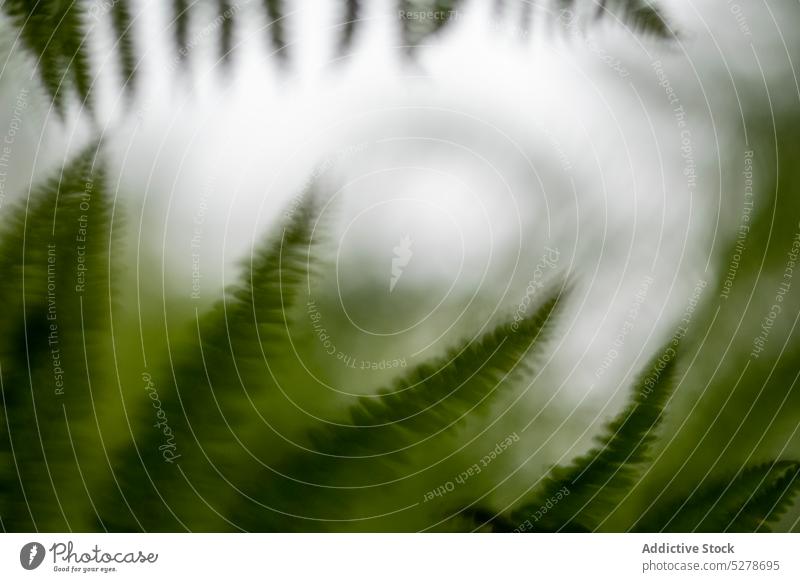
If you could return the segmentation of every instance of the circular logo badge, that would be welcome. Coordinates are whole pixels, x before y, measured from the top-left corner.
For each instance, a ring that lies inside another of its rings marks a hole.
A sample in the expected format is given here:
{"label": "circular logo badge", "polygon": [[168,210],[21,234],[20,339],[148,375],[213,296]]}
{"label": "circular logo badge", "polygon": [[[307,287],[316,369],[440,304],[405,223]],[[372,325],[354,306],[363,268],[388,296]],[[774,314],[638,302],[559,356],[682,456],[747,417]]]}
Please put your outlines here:
{"label": "circular logo badge", "polygon": [[20,552],[20,562],[23,568],[27,570],[32,570],[40,566],[44,559],[46,552],[44,546],[37,542],[29,542],[23,546]]}

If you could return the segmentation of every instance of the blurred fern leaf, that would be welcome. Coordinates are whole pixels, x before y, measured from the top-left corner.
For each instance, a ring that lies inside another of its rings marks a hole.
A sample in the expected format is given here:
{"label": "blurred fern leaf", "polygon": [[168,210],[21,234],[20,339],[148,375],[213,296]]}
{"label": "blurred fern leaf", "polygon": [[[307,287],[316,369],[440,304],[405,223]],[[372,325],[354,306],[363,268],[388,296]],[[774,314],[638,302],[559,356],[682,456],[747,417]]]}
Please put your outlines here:
{"label": "blurred fern leaf", "polygon": [[292,211],[282,232],[257,251],[248,263],[243,281],[229,289],[224,299],[205,315],[197,314],[196,333],[177,347],[175,358],[170,354],[170,370],[143,373],[144,389],[156,394],[165,425],[153,428],[155,410],[148,409],[131,446],[122,451],[117,463],[120,468],[117,477],[133,510],[127,512],[114,495],[110,496],[103,518],[108,527],[117,530],[146,529],[184,529],[218,530],[231,527],[210,504],[223,505],[232,488],[225,481],[241,479],[241,470],[253,462],[251,448],[257,450],[270,432],[256,411],[274,387],[272,366],[291,348],[285,333],[299,285],[308,274],[316,199],[308,194]]}
{"label": "blurred fern leaf", "polygon": [[[131,20],[131,4],[129,0],[118,0],[102,5],[56,0],[6,0],[1,7],[20,30],[22,42],[37,59],[40,80],[58,112],[63,115],[66,93],[74,88],[84,106],[92,108],[92,72],[88,56],[87,27],[109,12],[123,83],[130,90],[135,85],[138,56],[133,39],[135,20]],[[240,16],[239,3],[228,0],[213,0],[217,21],[205,28],[196,40],[191,37],[192,14],[211,4],[212,0],[173,0],[170,4],[174,44],[180,61],[184,61],[193,46],[209,31],[217,33],[221,59],[226,66],[231,61],[236,21]],[[435,35],[460,17],[461,0],[397,0],[395,13],[405,50],[409,55]],[[670,39],[673,34],[668,22],[656,4],[648,0],[618,0],[601,2],[595,12],[595,19],[614,17],[638,34]],[[266,27],[274,55],[283,66],[288,62],[287,19],[285,3],[281,0],[262,0],[260,5],[267,23]],[[351,47],[354,36],[366,20],[359,19],[364,5],[360,0],[334,0],[340,4],[341,21],[338,45],[339,54],[343,54]],[[588,0],[553,0],[555,10],[576,10],[577,6],[593,6]],[[530,4],[525,2],[521,15],[526,27],[530,16]]]}
{"label": "blurred fern leaf", "polygon": [[91,526],[89,510],[98,491],[94,473],[86,476],[80,468],[105,466],[103,441],[96,414],[103,401],[102,388],[110,384],[109,293],[110,213],[104,177],[94,144],[68,163],[64,170],[32,190],[27,203],[16,208],[0,235],[0,267],[6,275],[0,279],[0,387],[2,393],[0,419],[0,515],[6,531],[44,531],[88,530]]}
{"label": "blurred fern leaf", "polygon": [[115,0],[110,8],[112,26],[117,45],[121,75],[125,89],[132,94],[135,87],[137,64],[137,51],[133,39],[133,27],[130,10],[129,0]]}
{"label": "blurred fern leaf", "polygon": [[534,352],[549,335],[559,303],[564,301],[563,290],[558,289],[551,292],[531,315],[521,321],[518,328],[511,323],[501,324],[478,339],[455,347],[438,360],[421,363],[398,380],[392,388],[378,391],[374,396],[361,397],[358,403],[350,409],[351,426],[337,426],[324,429],[312,435],[312,440],[319,453],[340,458],[355,458],[399,452],[461,422],[474,409],[491,401],[497,390],[506,385],[510,375],[522,370],[531,371],[525,357]]}
{"label": "blurred fern leaf", "polygon": [[[565,289],[553,289],[542,301],[537,309],[519,322],[501,324],[478,339],[459,345],[437,360],[421,363],[398,380],[391,389],[378,391],[375,395],[362,397],[350,410],[351,424],[333,425],[311,431],[309,438],[313,449],[295,454],[280,464],[277,470],[263,470],[257,479],[262,498],[274,503],[281,501],[285,512],[298,511],[312,499],[319,503],[326,500],[327,519],[342,518],[351,501],[362,496],[362,490],[392,479],[409,470],[408,452],[430,446],[432,439],[446,435],[493,401],[501,389],[510,386],[512,377],[531,369],[530,359],[550,335],[556,312],[565,299]],[[270,519],[259,513],[252,503],[244,503],[235,510],[236,521],[254,529]]]}
{"label": "blurred fern leaf", "polygon": [[774,522],[785,512],[800,489],[800,463],[793,461],[774,461],[746,468],[733,478],[719,479],[700,488],[684,499],[654,508],[643,519],[638,529],[643,531],[698,532],[757,532],[770,531],[770,524]]}
{"label": "blurred fern leaf", "polygon": [[19,28],[21,38],[26,47],[36,56],[40,79],[54,106],[59,113],[63,115],[65,92],[74,87],[84,106],[91,108],[90,94],[92,85],[92,76],[88,55],[85,29],[86,7],[78,2],[54,0],[43,0],[32,2],[25,0],[6,0],[1,7]]}
{"label": "blurred fern leaf", "polygon": [[634,385],[631,402],[609,424],[604,435],[598,437],[599,446],[576,459],[568,467],[556,467],[544,480],[532,500],[513,512],[512,519],[521,524],[563,489],[569,492],[569,503],[557,503],[538,523],[546,531],[595,529],[636,481],[640,464],[648,460],[649,450],[655,439],[655,430],[660,422],[673,387],[672,373],[675,361],[674,347],[668,346],[653,357]]}

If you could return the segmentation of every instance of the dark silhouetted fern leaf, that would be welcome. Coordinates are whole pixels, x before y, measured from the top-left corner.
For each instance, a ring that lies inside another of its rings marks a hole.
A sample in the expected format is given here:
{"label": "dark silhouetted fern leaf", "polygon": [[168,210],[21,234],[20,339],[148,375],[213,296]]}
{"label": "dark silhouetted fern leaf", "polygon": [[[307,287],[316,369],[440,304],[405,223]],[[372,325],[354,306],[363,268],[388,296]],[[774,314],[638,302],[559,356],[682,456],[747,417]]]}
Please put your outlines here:
{"label": "dark silhouetted fern leaf", "polygon": [[645,36],[651,36],[664,39],[672,38],[674,34],[669,23],[658,6],[650,0],[605,0],[598,4],[596,18],[601,19],[612,15],[617,18],[635,34]]}
{"label": "dark silhouetted fern leaf", "polygon": [[[633,400],[609,425],[604,436],[598,439],[600,446],[579,457],[567,467],[557,467],[546,477],[531,500],[512,513],[512,522],[522,524],[548,503],[552,506],[532,525],[533,529],[546,531],[569,530],[592,530],[602,521],[635,482],[640,464],[647,460],[649,450],[655,438],[655,430],[661,420],[664,408],[672,390],[672,371],[675,361],[673,348],[668,348],[655,356],[633,387]],[[552,504],[552,498],[562,490],[568,491],[567,501]]]}
{"label": "dark silhouetted fern leaf", "polygon": [[339,44],[339,53],[344,54],[348,52],[352,45],[356,29],[359,23],[359,19],[361,11],[361,0],[343,0],[344,5],[343,9],[341,33]]}
{"label": "dark silhouetted fern leaf", "polygon": [[[55,0],[6,0],[1,6],[21,31],[21,39],[26,48],[36,56],[40,80],[57,110],[64,114],[65,95],[74,88],[85,107],[92,108],[92,77],[85,26],[93,10],[85,3]],[[462,0],[397,0],[395,13],[407,53],[413,54],[414,50],[459,18]],[[674,36],[658,5],[648,0],[610,0],[599,4],[594,13],[596,18],[616,18],[638,34],[669,38]],[[118,0],[108,5],[116,42],[114,49],[118,54],[123,81],[129,85],[135,82],[137,55],[129,0]],[[193,13],[210,4],[211,0],[172,0],[170,4],[172,32],[179,59],[184,59],[195,42],[190,37],[190,25]],[[288,62],[286,19],[286,3],[281,0],[260,0],[266,23],[266,30],[276,58],[284,65]],[[213,0],[219,23],[209,29],[217,34],[222,60],[227,62],[234,43],[235,19],[240,4],[227,0]],[[359,18],[363,7],[362,0],[336,0],[341,8],[342,20],[338,45],[340,54],[347,52],[362,22]],[[554,12],[566,10],[578,12],[578,7],[595,5],[575,0],[554,0]],[[525,3],[520,12],[524,31],[528,26],[532,3]],[[504,3],[496,2],[498,9]]]}
{"label": "dark silhouetted fern leaf", "polygon": [[601,0],[597,2],[591,14],[586,14],[586,9],[590,8],[591,4],[574,0],[554,0],[555,14],[559,18],[568,20],[572,24],[579,23],[588,24],[587,20],[602,21],[617,21],[637,35],[654,37],[664,39],[674,38],[674,33],[668,21],[656,3],[650,0]]}
{"label": "dark silhouetted fern leaf", "polygon": [[288,53],[286,49],[287,44],[285,30],[284,2],[281,0],[263,0],[265,11],[267,18],[267,28],[273,48],[277,57],[285,62],[288,58]]}
{"label": "dark silhouetted fern leaf", "polygon": [[58,112],[64,114],[64,95],[71,87],[75,88],[83,103],[90,108],[91,70],[86,53],[84,24],[85,12],[81,3],[73,2],[6,0],[1,6],[21,30],[21,38],[26,46],[36,57],[42,83]]}
{"label": "dark silhouetted fern leaf", "polygon": [[137,56],[136,48],[133,41],[133,28],[130,11],[129,0],[116,0],[111,7],[111,21],[116,43],[116,48],[119,54],[119,60],[122,79],[125,87],[129,92],[133,91],[135,83]]}
{"label": "dark silhouetted fern leaf", "polygon": [[174,37],[176,49],[181,60],[187,56],[189,47],[189,29],[191,20],[190,15],[190,10],[191,0],[172,0],[171,6],[172,12],[172,24],[174,28]]}
{"label": "dark silhouetted fern leaf", "polygon": [[753,532],[770,531],[770,523],[774,522],[785,512],[800,489],[800,463],[793,461],[776,461],[746,468],[733,478],[719,479],[692,493],[688,498],[668,504],[655,506],[642,520],[637,529],[644,531],[696,532]]}
{"label": "dark silhouetted fern leaf", "polygon": [[83,21],[85,15],[79,3],[66,1],[62,4],[70,6],[64,12],[61,20],[57,26],[54,38],[58,39],[61,46],[61,52],[66,63],[67,71],[72,74],[75,86],[83,106],[91,108],[92,104],[90,97],[93,82],[88,54],[89,50],[88,43]]}
{"label": "dark silhouetted fern leaf", "polygon": [[234,4],[229,0],[218,0],[218,19],[220,19],[221,32],[220,33],[220,57],[223,63],[229,63],[231,59],[231,53],[233,48],[234,38],[234,31],[235,27],[234,16],[235,11]]}

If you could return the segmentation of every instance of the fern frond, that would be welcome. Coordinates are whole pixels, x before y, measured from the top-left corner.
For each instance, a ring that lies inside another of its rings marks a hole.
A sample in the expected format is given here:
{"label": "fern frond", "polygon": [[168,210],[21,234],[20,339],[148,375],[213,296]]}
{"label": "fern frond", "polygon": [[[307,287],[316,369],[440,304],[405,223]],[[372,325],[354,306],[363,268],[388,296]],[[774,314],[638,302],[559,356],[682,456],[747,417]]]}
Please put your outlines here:
{"label": "fern frond", "polygon": [[346,54],[352,45],[355,32],[358,25],[361,12],[361,0],[343,0],[344,5],[343,12],[341,34],[339,44],[339,54]]}
{"label": "fern frond", "polygon": [[268,20],[267,27],[275,54],[278,58],[285,62],[288,58],[287,46],[285,33],[284,0],[263,0],[265,12]]}
{"label": "fern frond", "polygon": [[411,54],[417,46],[422,44],[458,17],[457,10],[461,4],[461,0],[398,0],[398,12],[400,19],[402,36],[406,50]]}
{"label": "fern frond", "polygon": [[535,530],[545,531],[594,529],[614,508],[620,499],[635,482],[640,464],[646,461],[666,404],[672,392],[673,382],[672,375],[676,357],[674,348],[670,346],[659,352],[650,362],[635,384],[631,402],[608,426],[597,447],[573,461],[569,466],[555,468],[544,480],[531,500],[512,513],[512,522],[521,524],[529,520],[561,490],[569,491],[569,503],[557,503],[532,525]]}
{"label": "fern frond", "polygon": [[655,507],[645,516],[637,529],[642,531],[697,532],[755,532],[770,531],[770,525],[785,512],[800,489],[800,461],[775,461],[746,468],[733,478],[720,479],[703,487],[686,498],[663,506]]}
{"label": "fern frond", "polygon": [[[408,471],[409,454],[430,447],[435,438],[448,435],[493,401],[520,371],[529,370],[531,363],[526,361],[548,338],[557,308],[563,303],[566,291],[562,289],[550,292],[535,312],[517,324],[501,324],[479,338],[456,347],[440,358],[419,365],[395,382],[391,389],[379,391],[376,395],[362,397],[350,410],[351,424],[333,425],[310,432],[311,449],[292,455],[274,469],[264,470],[254,479],[264,503],[287,512],[307,513],[312,499],[328,515],[325,519],[342,518],[351,503],[356,503],[363,494],[362,488],[379,486]],[[275,516],[246,501],[233,508],[236,523],[248,529],[263,529]],[[314,523],[303,521],[302,528],[309,528]]]}
{"label": "fern frond", "polygon": [[26,205],[15,209],[0,238],[0,303],[3,307],[0,317],[0,454],[6,460],[0,468],[0,512],[4,528],[15,531],[46,531],[87,530],[92,516],[87,512],[96,493],[93,470],[103,463],[103,439],[95,419],[102,402],[103,388],[110,385],[109,354],[109,290],[110,214],[104,178],[96,158],[96,146],[91,146],[65,166],[61,174],[34,188]]}
{"label": "fern frond", "polygon": [[271,367],[291,349],[286,330],[291,318],[289,314],[302,280],[307,276],[316,202],[310,194],[292,213],[283,231],[254,253],[242,282],[229,289],[225,298],[209,313],[197,319],[194,337],[186,341],[175,359],[170,359],[170,371],[148,373],[147,382],[155,393],[166,424],[159,431],[153,428],[154,412],[150,409],[143,411],[142,431],[135,435],[133,446],[122,452],[116,465],[120,467],[116,477],[131,508],[129,512],[115,501],[103,507],[102,523],[114,530],[168,530],[184,529],[218,531],[232,526],[217,512],[234,492],[231,484],[246,478],[242,473],[254,462],[249,449],[265,443],[267,428],[257,410],[275,390]]}
{"label": "fern frond", "polygon": [[375,396],[361,397],[358,403],[350,409],[351,426],[339,426],[325,429],[311,436],[317,452],[339,458],[355,458],[389,454],[400,451],[431,436],[460,424],[474,408],[489,402],[511,373],[528,368],[524,358],[538,346],[538,342],[547,337],[558,305],[564,300],[562,290],[553,290],[532,315],[522,320],[515,332],[510,323],[500,325],[477,340],[458,346],[436,361],[420,364],[395,383],[392,388],[379,391]]}
{"label": "fern frond", "polygon": [[137,53],[133,40],[133,30],[130,11],[129,0],[116,0],[111,7],[111,21],[119,55],[119,63],[124,87],[129,94],[133,92],[135,85]]}
{"label": "fern frond", "polygon": [[83,19],[85,15],[81,4],[77,2],[50,2],[46,1],[32,2],[24,0],[6,0],[1,6],[20,30],[21,38],[28,49],[37,57],[41,80],[55,107],[61,115],[64,111],[64,95],[69,88],[74,86],[83,103],[90,108],[91,70],[86,53],[84,24]]}
{"label": "fern frond", "polygon": [[596,15],[597,19],[601,19],[611,14],[615,16],[635,34],[643,36],[651,36],[662,39],[669,39],[675,36],[670,24],[659,7],[652,0],[605,0],[599,4]]}
{"label": "fern frond", "polygon": [[[65,93],[74,88],[85,107],[92,108],[91,96],[93,80],[84,27],[91,12],[85,3],[74,1],[46,0],[6,0],[1,7],[20,30],[23,45],[36,56],[40,79],[55,108],[63,115]],[[463,0],[397,0],[397,12],[404,45],[409,54],[456,19]],[[638,34],[669,38],[673,36],[669,24],[656,4],[650,0],[611,0],[600,2],[595,14],[596,18],[612,14]],[[135,80],[137,53],[134,43],[129,0],[115,0],[109,7],[123,80],[132,87]],[[171,0],[170,5],[176,51],[182,61],[187,56],[192,43],[189,38],[191,14],[197,6],[205,5],[212,0]],[[284,0],[262,0],[262,8],[266,17],[268,35],[276,57],[284,65],[288,59]],[[219,44],[223,61],[228,62],[234,39],[235,23],[233,15],[239,5],[229,0],[214,0],[219,15],[231,14],[221,19],[219,29]],[[340,0],[344,17],[338,46],[340,55],[348,50],[360,24],[361,0]],[[554,0],[557,9],[571,9],[578,5],[578,0]],[[532,5],[526,1],[521,11],[522,26],[527,27]],[[499,10],[503,3],[497,1],[496,6]]]}
{"label": "fern frond", "polygon": [[189,29],[191,22],[191,9],[190,11],[191,0],[172,0],[171,7],[172,24],[174,27],[174,32],[175,48],[178,53],[178,58],[182,60],[188,55],[189,35]]}
{"label": "fern frond", "polygon": [[66,62],[67,71],[73,74],[75,88],[81,100],[81,105],[92,110],[92,102],[90,98],[93,83],[91,69],[88,54],[89,50],[84,20],[86,16],[78,2],[63,2],[70,7],[65,10],[62,20],[57,24],[56,36],[59,40],[63,57]]}
{"label": "fern frond", "polygon": [[218,10],[218,18],[221,19],[220,46],[220,57],[224,65],[231,61],[231,53],[233,48],[235,23],[233,18],[235,9],[233,3],[229,0],[217,0]]}

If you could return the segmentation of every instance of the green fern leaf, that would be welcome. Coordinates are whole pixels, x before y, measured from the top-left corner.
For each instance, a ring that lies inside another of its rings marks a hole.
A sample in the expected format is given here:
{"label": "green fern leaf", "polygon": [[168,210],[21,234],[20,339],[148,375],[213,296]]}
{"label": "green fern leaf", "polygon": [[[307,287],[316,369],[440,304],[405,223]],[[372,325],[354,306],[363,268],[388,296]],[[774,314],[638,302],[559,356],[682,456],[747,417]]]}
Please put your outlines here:
{"label": "green fern leaf", "polygon": [[234,27],[235,29],[234,14],[235,10],[234,5],[230,0],[218,0],[218,18],[221,24],[220,43],[220,57],[224,65],[230,62],[234,39]]}
{"label": "green fern leaf", "polygon": [[197,319],[196,331],[170,361],[170,370],[148,372],[137,388],[140,392],[143,384],[156,408],[146,407],[134,444],[121,453],[115,465],[119,467],[116,478],[130,507],[126,509],[114,494],[112,483],[102,513],[103,524],[113,530],[191,530],[218,531],[233,527],[219,511],[235,491],[232,485],[248,478],[244,473],[255,462],[250,451],[265,445],[267,427],[257,412],[264,399],[276,391],[271,369],[292,347],[285,334],[291,319],[288,313],[296,299],[300,284],[307,275],[316,202],[310,194],[293,212],[281,234],[255,253],[248,265],[246,278],[227,292],[226,297],[209,313]]}
{"label": "green fern leaf", "polygon": [[753,532],[770,531],[770,523],[774,522],[785,512],[800,489],[800,461],[776,461],[746,468],[733,478],[720,479],[697,490],[685,499],[652,509],[643,519],[638,529],[643,531],[698,532]]}
{"label": "green fern leaf", "polygon": [[612,16],[617,18],[623,23],[635,34],[643,36],[652,36],[663,39],[674,38],[674,33],[669,23],[658,6],[649,0],[604,0],[598,4],[596,18],[600,19]]}
{"label": "green fern leaf", "polygon": [[509,324],[500,325],[477,340],[458,346],[436,361],[421,364],[402,377],[391,389],[379,391],[375,396],[361,397],[356,405],[350,409],[351,425],[325,429],[312,435],[312,441],[319,453],[343,459],[390,454],[421,443],[424,439],[462,423],[473,409],[490,401],[509,375],[520,370],[530,370],[524,356],[535,349],[539,340],[547,338],[557,305],[563,301],[563,292],[555,289],[533,314],[520,322],[516,330]]}
{"label": "green fern leaf", "polygon": [[[608,426],[604,436],[598,439],[600,446],[579,457],[567,467],[556,467],[544,480],[532,500],[513,512],[511,521],[521,526],[536,516],[535,522],[522,528],[544,531],[595,529],[616,505],[620,499],[635,482],[640,465],[648,459],[648,452],[655,438],[655,430],[661,420],[663,411],[672,390],[672,373],[676,357],[673,347],[668,347],[653,358],[634,386],[632,401]],[[559,491],[568,491],[565,501],[560,501]],[[557,496],[560,502],[552,503]],[[545,506],[548,511],[540,511]]]}
{"label": "green fern leaf", "polygon": [[116,41],[116,45],[119,55],[119,61],[124,87],[131,94],[135,86],[137,54],[133,39],[133,30],[130,11],[129,0],[116,0],[111,7],[111,21]]}
{"label": "green fern leaf", "polygon": [[85,106],[91,107],[90,95],[91,89],[91,72],[85,48],[84,14],[82,6],[76,2],[30,2],[23,0],[8,0],[1,6],[18,26],[24,44],[37,58],[41,81],[59,114],[64,114],[64,95],[69,87],[74,87]]}
{"label": "green fern leaf", "polygon": [[64,11],[62,19],[57,25],[56,33],[60,43],[63,57],[66,62],[67,69],[72,75],[75,88],[81,100],[82,107],[92,108],[91,94],[93,81],[88,54],[88,45],[84,22],[85,14],[78,2],[63,2],[69,7]]}
{"label": "green fern leaf", "polygon": [[172,0],[172,22],[174,26],[174,37],[179,59],[183,60],[187,56],[189,47],[189,29],[191,21],[190,14],[190,0]]}
{"label": "green fern leaf", "polygon": [[[423,450],[438,438],[449,434],[490,403],[518,372],[531,370],[526,360],[549,335],[556,309],[564,300],[564,289],[551,292],[534,313],[517,324],[501,324],[478,339],[458,346],[439,359],[419,365],[400,378],[390,390],[379,391],[375,396],[363,397],[350,410],[351,424],[333,425],[310,432],[309,440],[313,449],[293,455],[274,469],[264,469],[253,481],[260,495],[254,491],[251,497],[265,500],[261,507],[249,501],[242,501],[232,512],[238,525],[255,530],[287,528],[284,517],[262,510],[268,505],[290,514],[306,514],[312,502],[324,506],[320,509],[330,514],[325,519],[343,518],[344,509],[363,495],[361,488],[392,479],[408,471],[408,455],[413,450]],[[304,521],[298,527],[302,529],[316,526],[314,522]]]}
{"label": "green fern leaf", "polygon": [[103,388],[111,385],[109,330],[109,290],[110,214],[104,178],[93,145],[77,157],[59,174],[33,190],[27,203],[14,211],[0,238],[0,267],[6,275],[0,280],[0,393],[0,455],[4,461],[0,470],[0,514],[5,529],[15,531],[90,530],[92,501],[98,492],[94,470],[106,464],[103,455],[104,443],[96,415],[102,415]]}

